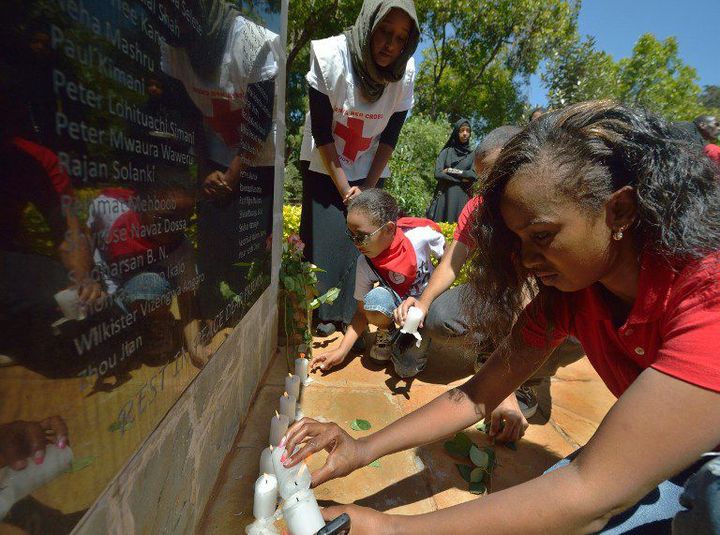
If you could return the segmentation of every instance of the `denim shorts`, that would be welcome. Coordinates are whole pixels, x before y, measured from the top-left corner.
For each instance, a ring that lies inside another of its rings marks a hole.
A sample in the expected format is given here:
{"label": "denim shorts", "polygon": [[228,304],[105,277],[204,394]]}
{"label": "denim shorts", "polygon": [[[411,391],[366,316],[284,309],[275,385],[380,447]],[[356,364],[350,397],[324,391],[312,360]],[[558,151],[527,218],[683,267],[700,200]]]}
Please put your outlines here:
{"label": "denim shorts", "polygon": [[382,286],[379,286],[369,291],[365,296],[364,301],[364,309],[367,311],[380,312],[389,318],[393,318],[393,313],[395,309],[400,303],[397,294]]}

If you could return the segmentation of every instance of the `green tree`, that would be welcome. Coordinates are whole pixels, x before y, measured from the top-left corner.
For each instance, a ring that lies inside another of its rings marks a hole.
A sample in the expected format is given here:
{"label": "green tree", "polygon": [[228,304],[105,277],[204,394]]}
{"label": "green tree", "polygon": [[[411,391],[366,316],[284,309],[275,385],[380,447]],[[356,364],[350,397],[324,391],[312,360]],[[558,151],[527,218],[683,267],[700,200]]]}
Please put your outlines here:
{"label": "green tree", "polygon": [[647,108],[673,121],[688,120],[703,112],[696,70],[683,62],[679,56],[677,40],[672,36],[661,42],[653,34],[642,34],[634,46],[632,55],[615,62],[610,55],[596,49],[594,40],[591,36],[580,42],[576,42],[565,48],[551,59],[541,79],[547,89],[551,106],[558,107],[590,99],[611,98],[629,105]]}
{"label": "green tree", "polygon": [[583,40],[576,39],[561,51],[556,51],[549,60],[545,70],[541,76],[542,82],[547,89],[548,103],[551,108],[558,108],[567,104],[589,100],[608,98],[615,98],[616,85],[619,72],[617,64],[613,61],[612,57],[603,51],[596,50],[594,37],[590,36]]}
{"label": "green tree", "polygon": [[424,40],[428,43],[418,74],[416,86],[417,100],[415,110],[436,119],[442,113],[448,113],[451,120],[467,115],[480,130],[493,128],[503,123],[516,121],[524,110],[523,88],[529,76],[535,72],[540,62],[551,55],[552,51],[565,45],[575,34],[579,1],[555,0],[418,0],[417,5],[420,18],[425,21],[422,30]]}
{"label": "green tree", "polygon": [[697,83],[698,77],[695,69],[682,61],[678,54],[678,42],[673,36],[663,41],[657,40],[654,35],[647,33],[641,36],[635,45],[631,57],[621,59],[618,65],[620,73],[618,88],[620,100],[630,105],[648,108],[671,120],[688,120],[700,113],[702,109],[699,103],[700,88]]}
{"label": "green tree", "polygon": [[720,86],[714,85],[706,85],[703,90],[702,94],[700,96],[700,103],[707,108],[711,108],[720,109]]}

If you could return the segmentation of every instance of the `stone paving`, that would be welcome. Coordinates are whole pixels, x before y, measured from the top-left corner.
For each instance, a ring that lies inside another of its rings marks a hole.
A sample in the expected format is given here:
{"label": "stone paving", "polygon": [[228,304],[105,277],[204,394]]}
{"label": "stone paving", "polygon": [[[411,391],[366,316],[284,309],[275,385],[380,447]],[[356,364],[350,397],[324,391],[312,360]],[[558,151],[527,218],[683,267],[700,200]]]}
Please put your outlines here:
{"label": "stone paving", "polygon": [[[408,392],[397,392],[396,383],[386,369],[370,363],[366,357],[352,354],[342,368],[325,376],[313,375],[314,381],[305,391],[301,406],[306,416],[338,423],[353,436],[361,436],[383,427],[467,379],[473,371],[467,359],[450,360],[430,357],[427,369],[412,383]],[[498,445],[495,449],[499,463],[494,472],[490,491],[498,491],[536,476],[587,441],[615,400],[585,358],[571,365],[560,369],[554,378],[539,387],[540,407],[523,439],[518,442],[516,451]],[[475,499],[483,499],[468,492],[468,484],[463,480],[440,442],[381,458],[378,467],[367,466],[345,478],[328,482],[314,490],[320,504],[354,503],[397,514],[419,514]],[[252,520],[253,484],[258,475],[259,454],[268,442],[269,424],[282,392],[287,369],[284,354],[279,353],[272,362],[246,421],[237,438],[234,450],[227,457],[206,511],[200,533],[241,533]],[[314,340],[315,352],[322,351],[340,344],[341,333]],[[352,431],[349,423],[358,418],[367,420],[374,426],[371,431]],[[470,427],[467,432],[478,445],[489,445],[488,436]],[[317,469],[324,459],[324,453],[311,458],[310,469]]]}

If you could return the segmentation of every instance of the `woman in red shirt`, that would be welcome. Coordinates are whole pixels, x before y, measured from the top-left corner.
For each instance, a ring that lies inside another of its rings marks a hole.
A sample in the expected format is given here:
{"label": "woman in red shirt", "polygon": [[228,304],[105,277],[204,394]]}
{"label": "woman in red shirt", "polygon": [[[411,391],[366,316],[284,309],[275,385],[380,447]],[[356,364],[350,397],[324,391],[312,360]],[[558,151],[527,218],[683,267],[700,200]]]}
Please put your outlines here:
{"label": "woman in red shirt", "polygon": [[[480,225],[473,232],[479,246],[473,285],[477,299],[497,306],[477,321],[484,333],[492,333],[501,344],[488,362],[472,379],[380,431],[355,441],[337,426],[304,420],[288,431],[287,450],[304,441],[308,445],[289,459],[288,465],[322,447],[331,452],[325,466],[314,474],[314,484],[345,474],[383,455],[437,440],[469,426],[490,412],[541,365],[553,348],[568,335],[578,337],[594,367],[618,399],[586,446],[571,460],[533,480],[480,499],[421,516],[391,516],[355,506],[325,509],[328,518],[348,510],[354,525],[352,533],[515,533],[671,533],[708,533],[720,533],[720,457],[705,454],[720,444],[720,359],[717,354],[720,331],[720,198],[715,167],[684,142],[669,124],[649,114],[601,100],[571,106],[535,120],[503,149],[488,179]],[[524,312],[520,307],[526,291],[536,295]]]}

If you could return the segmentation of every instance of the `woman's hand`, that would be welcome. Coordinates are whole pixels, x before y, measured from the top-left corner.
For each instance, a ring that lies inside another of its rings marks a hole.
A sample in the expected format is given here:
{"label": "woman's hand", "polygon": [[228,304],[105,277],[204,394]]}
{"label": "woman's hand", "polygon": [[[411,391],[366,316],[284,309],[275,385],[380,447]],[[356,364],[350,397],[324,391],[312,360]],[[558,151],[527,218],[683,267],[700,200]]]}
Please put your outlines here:
{"label": "woman's hand", "polygon": [[340,505],[324,508],[322,511],[323,517],[327,523],[346,512],[351,518],[351,524],[350,535],[376,535],[391,532],[391,528],[392,516],[367,508],[354,505]]}
{"label": "woman's hand", "polygon": [[529,425],[521,411],[514,393],[504,399],[490,415],[490,421],[489,436],[500,442],[513,442],[519,440],[524,434]]}
{"label": "woman's hand", "polygon": [[361,188],[357,186],[351,186],[345,193],[343,197],[343,201],[346,206],[351,200],[362,192]]}
{"label": "woman's hand", "polygon": [[419,328],[422,328],[424,324],[424,319],[428,312],[427,307],[419,300],[413,297],[409,297],[400,304],[393,312],[395,323],[401,327],[404,326],[409,308],[413,306],[421,310],[424,315],[419,324]]}
{"label": "woman's hand", "polygon": [[68,443],[68,429],[63,419],[57,415],[40,421],[16,421],[0,425],[0,467],[8,466],[14,470],[24,469],[27,465],[27,459],[31,457],[36,464],[42,464],[45,456],[45,449],[48,444],[53,443],[59,448],[65,448]]}
{"label": "woman's hand", "polygon": [[207,176],[203,182],[202,191],[209,199],[219,199],[229,195],[233,192],[225,177],[225,174],[219,171],[214,171]]}
{"label": "woman's hand", "polygon": [[291,467],[319,451],[326,450],[329,454],[324,466],[312,474],[312,487],[315,487],[331,479],[342,477],[365,465],[372,461],[367,460],[360,441],[353,438],[335,423],[321,423],[309,418],[304,418],[292,426],[287,432],[284,446],[288,452],[295,451],[296,445],[305,444],[302,448],[283,462],[284,466]]}
{"label": "woman's hand", "polygon": [[309,365],[311,371],[319,370],[323,372],[327,372],[333,368],[339,366],[345,360],[346,354],[338,348],[313,357]]}

